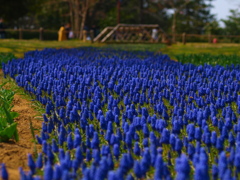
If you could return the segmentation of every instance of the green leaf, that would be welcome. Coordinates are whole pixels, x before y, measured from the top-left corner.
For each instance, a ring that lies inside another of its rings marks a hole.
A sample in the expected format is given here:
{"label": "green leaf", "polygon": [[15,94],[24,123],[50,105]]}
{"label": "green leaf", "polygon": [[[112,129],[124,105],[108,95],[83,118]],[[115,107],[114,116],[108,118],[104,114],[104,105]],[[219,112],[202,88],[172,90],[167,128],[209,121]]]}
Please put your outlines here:
{"label": "green leaf", "polygon": [[16,112],[10,112],[10,115],[12,119],[14,119],[18,117],[20,115]]}
{"label": "green leaf", "polygon": [[14,122],[9,111],[4,107],[6,106],[3,106],[3,108],[5,112],[7,120],[7,121],[9,124],[13,124]]}
{"label": "green leaf", "polygon": [[6,82],[5,82],[1,84],[0,87],[1,88],[6,84],[8,83]]}
{"label": "green leaf", "polygon": [[19,141],[19,137],[17,129],[16,130],[13,135],[15,140],[18,141]]}
{"label": "green leaf", "polygon": [[0,141],[7,141],[11,138],[13,138],[11,137],[17,138],[16,141],[18,140],[18,136],[19,135],[15,136],[17,132],[17,123],[14,123],[12,124],[4,129],[5,130],[0,131]]}
{"label": "green leaf", "polygon": [[7,122],[5,117],[1,117],[0,115],[0,131],[3,130],[6,126],[7,128]]}

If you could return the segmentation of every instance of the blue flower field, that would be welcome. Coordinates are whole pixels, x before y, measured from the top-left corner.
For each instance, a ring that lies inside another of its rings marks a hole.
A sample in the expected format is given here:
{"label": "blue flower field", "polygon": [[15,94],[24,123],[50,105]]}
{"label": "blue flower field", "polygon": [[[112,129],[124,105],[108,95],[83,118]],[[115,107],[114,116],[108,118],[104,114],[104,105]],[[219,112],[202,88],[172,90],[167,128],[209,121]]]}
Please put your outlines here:
{"label": "blue flower field", "polygon": [[[109,49],[85,48],[77,48],[75,49],[45,49],[41,51],[32,51],[25,53],[24,59],[14,59],[3,65],[4,75],[13,78],[19,86],[23,88],[46,108],[40,134],[36,136],[37,141],[42,147],[42,151],[35,160],[31,154],[28,155],[28,165],[31,171],[25,172],[20,168],[21,180],[43,179],[48,180],[73,179],[96,180],[150,179],[159,180],[193,180],[235,180],[240,179],[240,65],[220,66],[184,64],[173,61],[166,55],[138,51],[132,52]],[[2,164],[2,179],[8,179],[7,168]]]}

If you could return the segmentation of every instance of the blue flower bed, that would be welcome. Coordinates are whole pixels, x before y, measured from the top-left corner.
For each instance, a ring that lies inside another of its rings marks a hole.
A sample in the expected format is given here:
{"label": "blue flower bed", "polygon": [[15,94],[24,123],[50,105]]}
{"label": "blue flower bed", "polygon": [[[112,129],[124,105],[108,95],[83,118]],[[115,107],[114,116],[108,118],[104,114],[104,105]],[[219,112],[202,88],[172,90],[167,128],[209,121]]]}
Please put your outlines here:
{"label": "blue flower bed", "polygon": [[[42,145],[42,152],[38,155],[37,159],[33,159],[32,155],[28,155],[29,172],[20,171],[21,179],[75,179],[96,180],[107,179],[111,180],[132,179],[151,179],[162,180],[175,179],[179,180],[196,179],[225,179],[223,180],[240,179],[240,65],[235,65],[225,67],[208,65],[198,66],[171,61],[167,55],[157,54],[149,52],[134,52],[120,51],[105,49],[81,48],[79,49],[46,49],[42,51],[33,51],[26,53],[24,58],[11,61],[3,65],[4,74],[13,78],[19,86],[24,88],[46,107],[40,135],[36,136],[38,143]],[[3,176],[6,170],[3,165]]]}

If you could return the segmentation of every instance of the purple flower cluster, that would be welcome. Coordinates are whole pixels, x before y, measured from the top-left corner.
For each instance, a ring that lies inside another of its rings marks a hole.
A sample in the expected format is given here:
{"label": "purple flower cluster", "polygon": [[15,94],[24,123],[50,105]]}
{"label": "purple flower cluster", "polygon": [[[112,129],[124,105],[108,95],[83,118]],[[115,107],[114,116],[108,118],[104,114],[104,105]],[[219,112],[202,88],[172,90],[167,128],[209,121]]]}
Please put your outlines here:
{"label": "purple flower cluster", "polygon": [[46,112],[43,116],[42,131],[36,138],[38,143],[42,145],[42,151],[35,160],[28,154],[29,173],[20,170],[21,179],[39,179],[38,172],[43,171],[43,179],[110,179],[132,179],[136,178],[165,179],[232,179],[239,179],[240,165],[240,66],[195,66],[191,64],[183,64],[172,61],[165,55],[148,52],[130,52],[105,49],[80,48],[78,49],[46,49],[42,51],[33,51],[26,53],[23,59],[14,60],[3,65],[4,74],[13,78],[19,86],[26,90],[45,106]]}

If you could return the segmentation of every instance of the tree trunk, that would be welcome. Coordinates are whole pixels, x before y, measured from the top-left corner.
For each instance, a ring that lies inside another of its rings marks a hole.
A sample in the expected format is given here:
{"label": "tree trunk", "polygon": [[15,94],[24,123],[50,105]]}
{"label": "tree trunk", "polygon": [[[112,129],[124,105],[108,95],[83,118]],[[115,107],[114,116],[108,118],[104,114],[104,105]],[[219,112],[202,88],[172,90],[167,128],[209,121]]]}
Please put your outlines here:
{"label": "tree trunk", "polygon": [[121,17],[120,16],[120,12],[121,4],[120,0],[117,0],[117,24],[121,23],[120,22]]}
{"label": "tree trunk", "polygon": [[82,8],[82,18],[81,22],[80,29],[79,39],[82,40],[83,38],[83,32],[84,28],[87,15],[87,14],[89,7],[89,0],[85,0],[85,3],[83,3]]}
{"label": "tree trunk", "polygon": [[139,0],[139,24],[142,24],[143,20],[143,12],[142,14],[143,8],[143,0]]}
{"label": "tree trunk", "polygon": [[73,4],[71,0],[67,1],[69,2],[69,10],[70,20],[71,28],[74,32],[75,28],[74,21],[74,17],[73,8],[74,8]]}
{"label": "tree trunk", "polygon": [[176,39],[176,17],[177,11],[175,10],[173,15],[173,19],[172,30],[172,42],[175,43]]}
{"label": "tree trunk", "polygon": [[79,37],[80,23],[79,8],[80,5],[79,0],[73,0],[74,2],[73,7],[74,21],[74,29],[76,36],[77,39]]}

